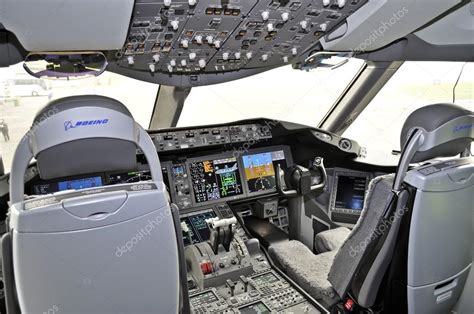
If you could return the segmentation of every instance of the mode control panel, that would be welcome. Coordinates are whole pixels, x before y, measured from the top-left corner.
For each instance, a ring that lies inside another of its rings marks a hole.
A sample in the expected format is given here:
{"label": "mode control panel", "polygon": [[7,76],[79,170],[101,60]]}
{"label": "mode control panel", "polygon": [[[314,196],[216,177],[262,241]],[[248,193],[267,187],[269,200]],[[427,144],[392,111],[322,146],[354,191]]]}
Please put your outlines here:
{"label": "mode control panel", "polygon": [[158,152],[163,151],[168,151],[208,146],[219,145],[249,141],[258,141],[262,139],[268,139],[273,138],[269,127],[263,124],[243,124],[245,125],[225,126],[220,126],[205,128],[191,129],[171,131],[151,132],[150,135],[156,147]]}

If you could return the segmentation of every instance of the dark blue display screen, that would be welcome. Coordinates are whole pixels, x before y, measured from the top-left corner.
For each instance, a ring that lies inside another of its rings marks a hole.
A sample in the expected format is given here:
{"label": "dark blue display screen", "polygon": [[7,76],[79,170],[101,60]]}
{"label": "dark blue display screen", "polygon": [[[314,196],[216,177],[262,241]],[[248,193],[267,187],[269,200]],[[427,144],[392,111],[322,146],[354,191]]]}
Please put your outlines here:
{"label": "dark blue display screen", "polygon": [[99,187],[103,185],[102,183],[102,179],[99,175],[95,177],[78,179],[58,182],[58,191],[71,190],[78,190],[88,188]]}
{"label": "dark blue display screen", "polygon": [[367,181],[367,177],[353,176],[339,175],[337,180],[337,193],[335,203],[335,208],[340,209],[362,210],[364,205],[364,201]]}

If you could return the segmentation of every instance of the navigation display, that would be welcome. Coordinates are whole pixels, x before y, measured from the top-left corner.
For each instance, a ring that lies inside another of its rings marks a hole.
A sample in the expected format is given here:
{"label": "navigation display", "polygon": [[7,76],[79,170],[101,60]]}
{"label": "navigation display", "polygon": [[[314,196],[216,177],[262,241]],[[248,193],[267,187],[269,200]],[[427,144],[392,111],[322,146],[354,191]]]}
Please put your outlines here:
{"label": "navigation display", "polygon": [[252,304],[239,308],[240,313],[250,314],[269,313],[270,313],[270,309],[262,302],[261,301],[253,304]]}
{"label": "navigation display", "polygon": [[274,189],[276,185],[275,176],[276,165],[280,164],[283,169],[287,167],[284,150],[278,150],[278,151],[258,153],[257,154],[247,155],[242,157],[246,182],[250,193],[254,193],[262,191]]}
{"label": "navigation display", "polygon": [[225,158],[212,160],[207,160],[195,162],[191,162],[189,167],[194,193],[196,203],[201,203],[209,201],[218,200],[224,198],[236,196],[243,194],[242,184],[237,160],[234,156],[229,158]]}
{"label": "navigation display", "polygon": [[363,209],[368,178],[365,176],[337,175],[337,191],[335,199],[334,208],[337,209],[344,209],[355,210],[359,211]]}

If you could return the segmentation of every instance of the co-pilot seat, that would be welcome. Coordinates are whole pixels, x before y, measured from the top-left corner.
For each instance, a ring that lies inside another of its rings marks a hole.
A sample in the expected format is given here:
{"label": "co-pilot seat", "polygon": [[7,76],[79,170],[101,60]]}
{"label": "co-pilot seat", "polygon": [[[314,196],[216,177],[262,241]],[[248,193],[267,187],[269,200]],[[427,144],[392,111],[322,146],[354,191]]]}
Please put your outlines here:
{"label": "co-pilot seat", "polygon": [[[8,313],[46,313],[58,311],[66,313],[176,313],[180,312],[179,245],[175,220],[163,182],[160,164],[155,148],[149,136],[133,119],[126,107],[116,100],[97,96],[77,96],[54,101],[38,113],[31,128],[20,143],[15,153],[10,180],[11,207],[9,217],[10,230],[2,240],[2,245]],[[151,171],[152,181],[99,187],[24,199],[24,175],[31,159],[36,157],[40,178],[47,179],[98,172],[136,169],[136,149],[143,151]]]}
{"label": "co-pilot seat", "polygon": [[418,109],[409,116],[402,129],[401,140],[402,153],[396,174],[385,175],[371,180],[366,196],[366,203],[357,224],[338,249],[315,255],[299,241],[280,242],[269,247],[269,252],[282,269],[314,297],[328,308],[350,297],[363,308],[372,308],[384,300],[386,312],[432,313],[445,313],[451,310],[461,293],[472,262],[473,215],[472,198],[474,191],[474,161],[472,157],[456,158],[415,167],[408,172],[410,163],[421,163],[439,157],[452,157],[467,151],[474,137],[474,113],[453,104],[435,104]]}

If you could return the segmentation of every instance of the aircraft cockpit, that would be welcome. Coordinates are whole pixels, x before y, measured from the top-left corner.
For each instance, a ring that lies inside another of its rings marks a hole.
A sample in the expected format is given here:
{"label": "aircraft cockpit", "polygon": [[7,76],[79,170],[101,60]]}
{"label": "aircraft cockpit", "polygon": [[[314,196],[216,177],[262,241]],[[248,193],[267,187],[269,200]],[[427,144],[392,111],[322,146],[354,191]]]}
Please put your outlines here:
{"label": "aircraft cockpit", "polygon": [[474,135],[473,3],[469,1],[277,0],[140,0],[52,1],[0,0],[0,210],[1,258],[0,313],[131,313],[472,313],[474,221],[473,217],[474,165],[472,146]]}

